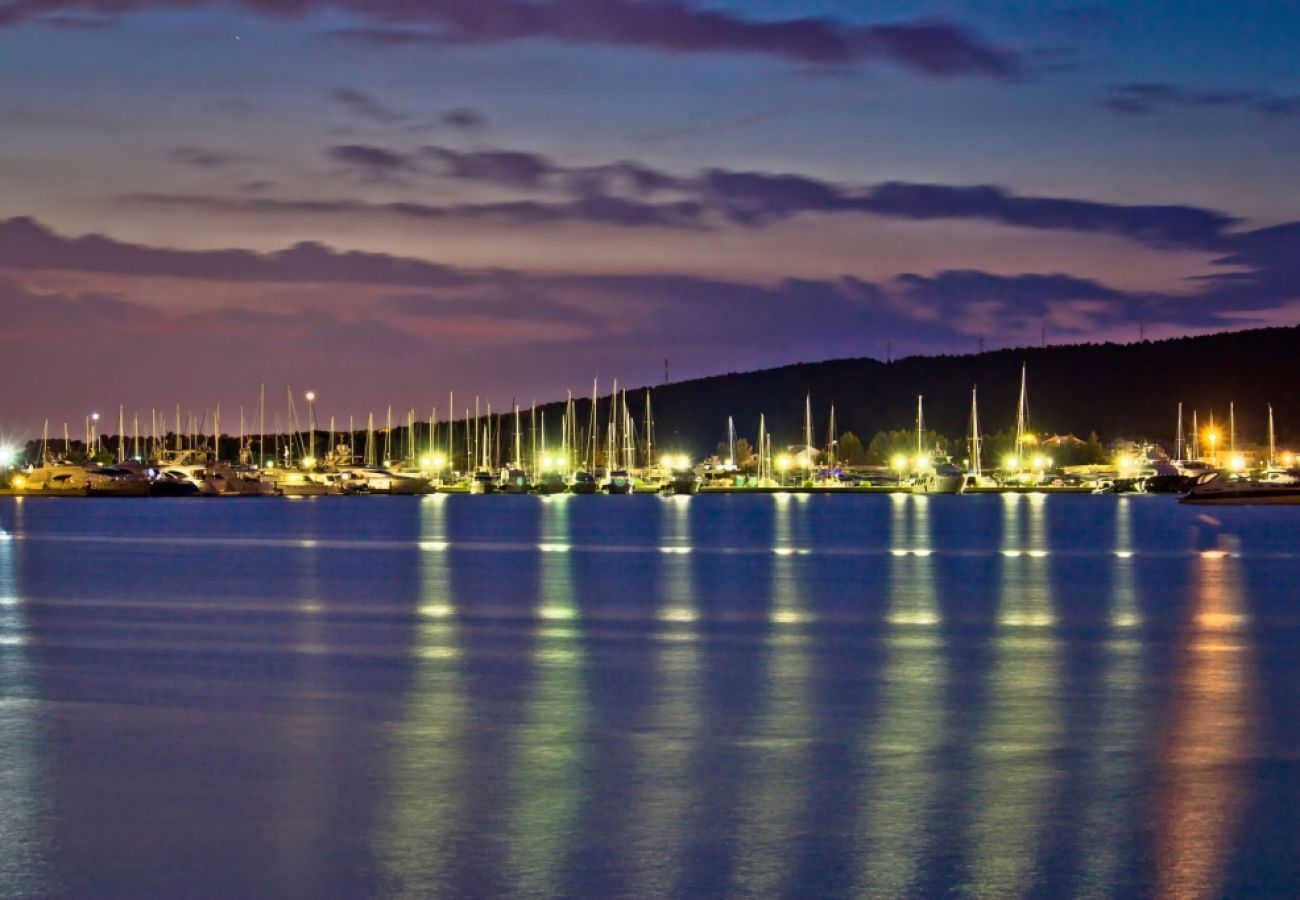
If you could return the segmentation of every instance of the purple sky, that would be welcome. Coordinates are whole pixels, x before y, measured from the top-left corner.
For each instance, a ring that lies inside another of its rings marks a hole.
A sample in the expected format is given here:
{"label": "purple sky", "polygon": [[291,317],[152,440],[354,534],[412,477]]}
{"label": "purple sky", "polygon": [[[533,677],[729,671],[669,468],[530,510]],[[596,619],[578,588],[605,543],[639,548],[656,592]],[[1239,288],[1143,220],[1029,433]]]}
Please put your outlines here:
{"label": "purple sky", "polygon": [[1300,294],[1300,202],[1291,188],[1300,145],[1300,16],[1288,4],[903,2],[882,7],[841,0],[707,3],[677,0],[0,0],[0,370],[11,385],[0,408],[0,437],[77,424],[88,411],[223,408],[226,424],[255,409],[259,382],[279,404],[286,384],[317,391],[322,419],[446,406],[447,391],[504,404],[588,392],[592,376],[633,385],[660,381],[665,356],[676,378],[842,356],[953,352],[1039,341],[1119,340],[1193,333],[1297,321]]}

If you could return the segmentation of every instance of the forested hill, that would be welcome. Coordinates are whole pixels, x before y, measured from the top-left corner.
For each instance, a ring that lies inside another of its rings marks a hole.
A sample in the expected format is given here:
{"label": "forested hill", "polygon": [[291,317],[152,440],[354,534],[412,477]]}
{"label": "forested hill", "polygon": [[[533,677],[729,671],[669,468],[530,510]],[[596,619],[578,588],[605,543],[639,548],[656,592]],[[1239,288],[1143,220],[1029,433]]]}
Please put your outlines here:
{"label": "forested hill", "polygon": [[[838,431],[853,431],[865,442],[876,432],[914,427],[917,397],[923,394],[927,429],[958,437],[968,430],[972,386],[978,388],[981,428],[988,433],[1013,427],[1022,363],[1026,365],[1032,428],[1041,433],[1099,433],[1102,438],[1173,440],[1178,403],[1182,401],[1188,422],[1196,409],[1203,427],[1211,414],[1226,428],[1229,402],[1235,403],[1237,433],[1242,443],[1265,441],[1267,404],[1273,404],[1279,442],[1300,436],[1300,327],[1271,328],[1131,344],[1085,344],[1012,349],[957,356],[911,357],[888,363],[869,358],[836,360],[718,376],[653,387],[651,393],[658,445],[706,455],[726,436],[727,417],[733,415],[738,433],[753,440],[762,413],[777,446],[800,442],[805,394],[812,394],[816,444],[823,442],[831,404],[835,406]],[[628,391],[630,409],[640,424],[644,387]],[[578,421],[585,426],[590,403],[579,406]],[[548,407],[548,421],[557,421],[559,406]]]}

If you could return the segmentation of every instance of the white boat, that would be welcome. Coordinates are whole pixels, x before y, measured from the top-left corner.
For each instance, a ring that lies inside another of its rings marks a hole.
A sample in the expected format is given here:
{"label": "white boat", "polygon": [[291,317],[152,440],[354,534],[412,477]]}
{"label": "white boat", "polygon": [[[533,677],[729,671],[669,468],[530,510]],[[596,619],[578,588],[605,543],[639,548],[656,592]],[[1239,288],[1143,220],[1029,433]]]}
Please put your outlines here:
{"label": "white boat", "polygon": [[913,482],[911,489],[913,493],[938,494],[956,494],[961,492],[966,484],[962,470],[950,461],[940,460],[931,466],[919,472]]}
{"label": "white boat", "polygon": [[431,480],[417,471],[399,472],[380,466],[350,466],[340,468],[339,473],[348,482],[352,490],[364,493],[390,495],[414,495],[431,493],[433,489]]}
{"label": "white boat", "polygon": [[272,485],[275,494],[290,497],[303,497],[318,496],[342,493],[337,485],[315,480],[312,473],[303,470],[277,467],[273,469],[262,470],[261,477]]}
{"label": "white boat", "polygon": [[150,479],[124,468],[52,463],[40,466],[15,476],[11,485],[16,492],[26,495],[112,497],[144,497],[150,494]]}
{"label": "white boat", "polygon": [[1215,473],[1202,479],[1179,501],[1183,503],[1214,505],[1263,505],[1300,504],[1300,480],[1265,480],[1254,478],[1227,478],[1221,473]]}

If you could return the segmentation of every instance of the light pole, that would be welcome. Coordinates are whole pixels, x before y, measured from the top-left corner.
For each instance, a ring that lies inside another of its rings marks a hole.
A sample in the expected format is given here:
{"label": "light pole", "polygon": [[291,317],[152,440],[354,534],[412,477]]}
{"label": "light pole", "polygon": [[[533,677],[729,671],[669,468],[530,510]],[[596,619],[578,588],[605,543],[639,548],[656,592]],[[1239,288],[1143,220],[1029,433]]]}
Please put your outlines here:
{"label": "light pole", "polygon": [[93,435],[94,455],[98,455],[100,448],[100,439],[98,423],[100,419],[100,415],[96,412],[92,412],[91,416]]}
{"label": "light pole", "polygon": [[778,460],[778,468],[781,474],[780,485],[784,488],[786,481],[786,475],[792,464],[792,459],[788,454],[781,456]]}
{"label": "light pole", "polygon": [[308,460],[315,461],[315,442],[314,403],[316,396],[314,391],[307,391],[305,396],[308,406],[309,432],[309,448],[307,456]]}

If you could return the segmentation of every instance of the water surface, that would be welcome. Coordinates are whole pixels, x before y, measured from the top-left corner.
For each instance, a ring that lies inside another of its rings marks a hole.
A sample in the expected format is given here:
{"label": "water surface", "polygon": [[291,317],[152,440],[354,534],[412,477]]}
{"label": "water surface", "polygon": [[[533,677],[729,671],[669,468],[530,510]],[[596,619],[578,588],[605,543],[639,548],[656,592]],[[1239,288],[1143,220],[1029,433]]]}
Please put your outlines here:
{"label": "water surface", "polygon": [[0,499],[0,897],[171,896],[919,896],[1295,895],[1300,879],[1300,661],[1300,512],[1280,508],[1188,509],[1161,497],[1026,496],[729,496],[687,497],[472,497],[105,501]]}

